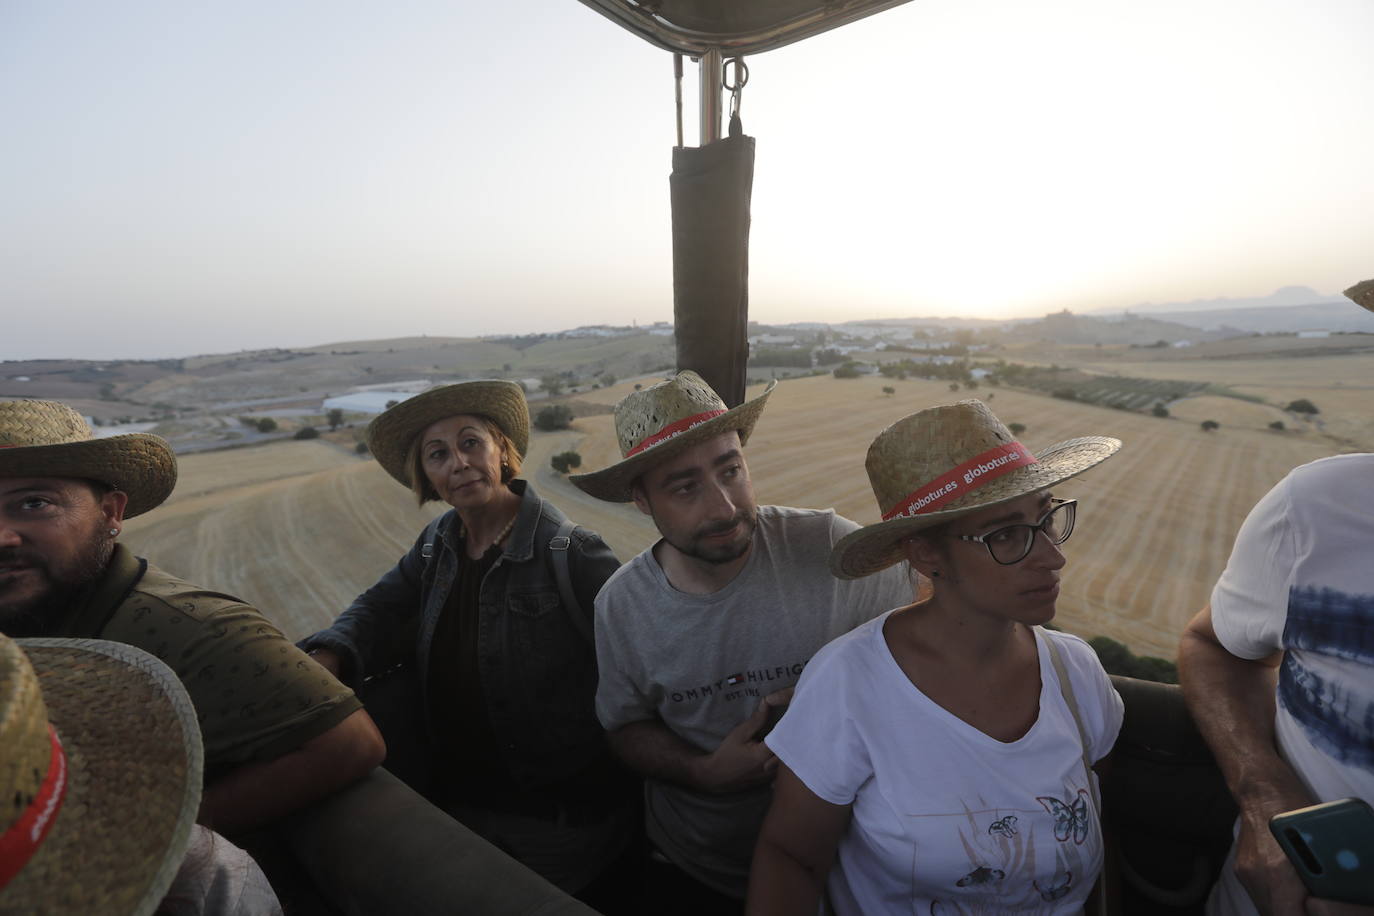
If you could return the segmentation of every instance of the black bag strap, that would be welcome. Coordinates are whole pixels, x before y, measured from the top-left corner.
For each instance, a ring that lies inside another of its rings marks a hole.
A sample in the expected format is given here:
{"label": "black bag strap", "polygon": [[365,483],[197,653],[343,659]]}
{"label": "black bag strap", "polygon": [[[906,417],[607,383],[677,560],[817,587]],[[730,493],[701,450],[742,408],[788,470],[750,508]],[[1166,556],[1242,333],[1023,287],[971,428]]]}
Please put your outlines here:
{"label": "black bag strap", "polygon": [[441,514],[430,521],[423,532],[424,541],[421,548],[421,554],[424,560],[424,568],[422,572],[422,581],[428,578],[432,578],[434,566],[433,562],[438,528],[446,514]]}
{"label": "black bag strap", "polygon": [[572,587],[568,556],[571,543],[571,536],[577,527],[571,520],[565,519],[548,545],[556,579],[562,602],[574,626],[589,645],[595,646],[591,622],[583,612]]}

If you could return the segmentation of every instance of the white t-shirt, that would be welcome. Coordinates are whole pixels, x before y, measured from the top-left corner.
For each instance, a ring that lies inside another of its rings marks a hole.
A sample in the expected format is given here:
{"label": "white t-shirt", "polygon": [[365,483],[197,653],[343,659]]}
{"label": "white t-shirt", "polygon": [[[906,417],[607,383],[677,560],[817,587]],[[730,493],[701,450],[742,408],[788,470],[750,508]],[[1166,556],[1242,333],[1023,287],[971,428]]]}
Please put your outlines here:
{"label": "white t-shirt", "polygon": [[[633,722],[657,719],[700,750],[711,752],[736,725],[753,714],[763,696],[794,685],[811,656],[832,639],[883,612],[913,601],[913,588],[903,565],[863,579],[842,581],[829,574],[828,557],[835,542],[859,526],[831,511],[760,506],[753,546],[743,569],[726,587],[705,596],[674,590],[650,548],[621,567],[605,584],[596,598],[595,632],[599,674],[595,708],[604,727],[611,731]],[[771,799],[771,785],[725,794],[708,794],[651,779],[646,781],[646,826],[650,839],[678,866],[723,893],[743,899],[756,835]]]}
{"label": "white t-shirt", "polygon": [[[1276,731],[1278,750],[1319,802],[1355,796],[1374,804],[1374,454],[1352,454],[1322,459],[1295,469],[1258,502],[1242,525],[1228,563],[1211,596],[1212,623],[1218,638],[1228,651],[1242,658],[1259,659],[1284,649],[1277,691]],[[1210,913],[1241,914],[1256,912],[1227,862],[1209,908]]]}
{"label": "white t-shirt", "polygon": [[1124,706],[1092,649],[1076,636],[1037,630],[1041,680],[1039,713],[1033,726],[1018,740],[1004,743],[974,728],[925,696],[900,669],[882,634],[884,614],[825,647],[806,668],[790,708],[765,742],[815,795],[835,805],[852,805],[853,815],[827,882],[830,901],[839,916],[926,913],[1079,912],[1103,863],[1102,836],[1089,773],[1085,771],[1079,731],[1064,698],[1044,640],[1055,639],[1075,693],[1093,762],[1105,756],[1116,741]]}

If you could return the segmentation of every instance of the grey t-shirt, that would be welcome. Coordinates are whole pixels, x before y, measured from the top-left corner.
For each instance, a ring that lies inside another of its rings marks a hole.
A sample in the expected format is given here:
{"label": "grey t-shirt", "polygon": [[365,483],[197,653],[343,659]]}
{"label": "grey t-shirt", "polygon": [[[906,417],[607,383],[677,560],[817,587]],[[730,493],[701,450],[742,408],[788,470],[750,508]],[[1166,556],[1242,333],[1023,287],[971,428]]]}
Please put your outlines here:
{"label": "grey t-shirt", "polygon": [[[829,573],[828,560],[833,543],[859,526],[831,511],[761,506],[750,557],[737,577],[723,589],[708,595],[687,594],[672,588],[650,547],[618,570],[605,584],[596,599],[595,626],[599,673],[595,710],[608,732],[637,721],[657,719],[702,751],[713,751],[731,729],[754,712],[762,696],[795,684],[805,663],[824,644],[885,611],[911,602],[915,594],[904,564],[853,582],[836,579]],[[771,785],[727,795],[710,795],[650,779],[645,793],[648,835],[675,863],[701,881],[737,898],[744,897],[754,842],[771,798]]]}

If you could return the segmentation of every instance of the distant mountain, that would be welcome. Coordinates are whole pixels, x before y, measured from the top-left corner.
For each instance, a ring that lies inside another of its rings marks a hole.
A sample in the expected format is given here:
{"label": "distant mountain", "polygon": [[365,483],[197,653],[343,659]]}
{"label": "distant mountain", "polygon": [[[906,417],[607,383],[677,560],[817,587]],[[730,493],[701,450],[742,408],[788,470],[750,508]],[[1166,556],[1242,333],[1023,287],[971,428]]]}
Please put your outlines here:
{"label": "distant mountain", "polygon": [[[1206,330],[1238,329],[1246,333],[1294,333],[1307,330],[1319,330],[1374,333],[1374,315],[1344,300],[1337,302],[1282,307],[1242,308],[1155,313],[1157,317]],[[1113,318],[1141,315],[1132,311],[1124,313],[1099,314],[1094,317]]]}
{"label": "distant mountain", "polygon": [[1109,316],[1075,314],[1067,310],[1047,315],[1041,319],[1020,323],[1005,329],[1007,338],[1025,340],[1047,340],[1062,344],[1130,344],[1141,345],[1164,341],[1171,343],[1182,341],[1196,342],[1231,337],[1244,336],[1247,332],[1229,326],[1206,332],[1193,325],[1154,317],[1129,314]]}
{"label": "distant mountain", "polygon": [[[1260,309],[1335,303],[1350,304],[1348,299],[1339,294],[1322,294],[1306,286],[1285,286],[1267,296],[1244,298],[1223,297],[1168,303],[1143,303],[1124,310],[1133,313],[1211,312],[1244,309]],[[1090,314],[1121,313],[1121,309],[1098,309],[1087,311]]]}

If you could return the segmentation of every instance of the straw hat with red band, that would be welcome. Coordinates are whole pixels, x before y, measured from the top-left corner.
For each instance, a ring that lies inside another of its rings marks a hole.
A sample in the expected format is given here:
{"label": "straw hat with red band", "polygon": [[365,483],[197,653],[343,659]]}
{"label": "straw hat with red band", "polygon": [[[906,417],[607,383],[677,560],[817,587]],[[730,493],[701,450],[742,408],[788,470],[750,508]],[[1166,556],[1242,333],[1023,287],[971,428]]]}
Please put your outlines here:
{"label": "straw hat with red band", "polygon": [[568,476],[571,482],[595,498],[615,502],[631,501],[633,483],[649,469],[704,441],[732,430],[738,431],[741,444],[747,441],[768,397],[776,385],[775,379],[759,397],[731,409],[698,374],[690,370],[682,370],[674,377],[629,395],[617,404],[613,418],[623,460],[598,472]]}
{"label": "straw hat with red band", "polygon": [[170,445],[158,436],[142,433],[96,438],[82,416],[64,403],[40,400],[0,401],[0,477],[82,478],[99,481],[128,495],[124,517],[131,518],[156,507],[171,494],[177,479],[177,463]]}
{"label": "straw hat with red band", "polygon": [[834,575],[848,580],[884,570],[904,557],[901,539],[925,528],[1053,486],[1105,460],[1121,447],[1121,440],[1107,437],[1082,437],[1058,443],[1036,455],[1019,442],[981,401],[969,400],[915,412],[882,431],[869,448],[865,467],[884,520],[845,535],[832,550],[829,567]]}
{"label": "straw hat with red band", "polygon": [[12,640],[0,635],[0,912],[68,916],[96,913],[151,914],[156,910],[181,864],[201,799],[203,753],[199,728],[191,701],[174,673],[156,658],[131,646],[99,640],[49,639]]}

